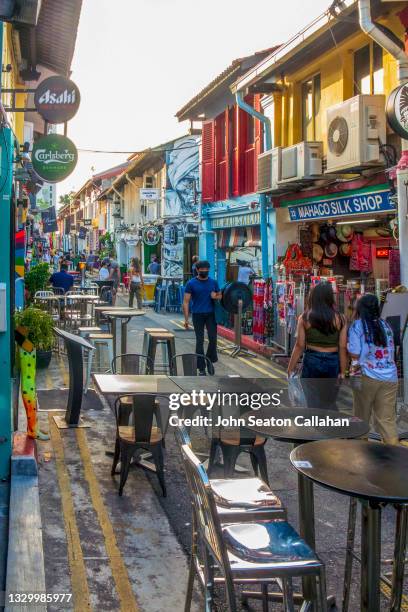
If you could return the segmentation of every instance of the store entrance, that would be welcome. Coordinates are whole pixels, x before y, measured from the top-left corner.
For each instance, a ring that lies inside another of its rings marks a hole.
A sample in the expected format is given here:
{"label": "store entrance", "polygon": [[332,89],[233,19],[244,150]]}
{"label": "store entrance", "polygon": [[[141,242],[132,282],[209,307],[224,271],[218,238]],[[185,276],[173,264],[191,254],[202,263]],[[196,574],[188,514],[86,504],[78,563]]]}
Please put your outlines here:
{"label": "store entrance", "polygon": [[194,237],[184,238],[184,247],[183,268],[184,282],[187,282],[192,276],[192,259],[194,255],[198,255],[198,238]]}

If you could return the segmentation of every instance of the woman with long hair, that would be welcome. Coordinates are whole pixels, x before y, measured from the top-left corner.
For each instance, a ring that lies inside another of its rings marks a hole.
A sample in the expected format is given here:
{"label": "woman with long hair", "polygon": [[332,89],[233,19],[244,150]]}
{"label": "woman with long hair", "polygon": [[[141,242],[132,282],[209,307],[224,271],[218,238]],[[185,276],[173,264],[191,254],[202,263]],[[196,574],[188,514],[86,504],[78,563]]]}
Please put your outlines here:
{"label": "woman with long hair", "polygon": [[398,383],[397,369],[394,358],[395,351],[393,333],[388,323],[381,318],[379,302],[376,296],[372,294],[365,294],[357,301],[355,319],[350,327],[348,335],[348,350],[352,359],[351,368],[351,373],[361,373],[361,384],[353,388],[354,400],[354,414],[368,422],[373,414],[375,427],[384,442],[395,445],[399,442],[396,425],[396,407]]}
{"label": "woman with long hair", "polygon": [[302,386],[309,407],[329,409],[336,409],[335,403],[337,398],[338,388],[337,379],[344,378],[347,364],[347,330],[344,317],[336,311],[333,287],[329,282],[322,282],[315,286],[309,293],[306,310],[298,319],[295,345],[288,366],[288,377],[292,376],[299,360],[303,354],[302,373],[301,371]]}
{"label": "woman with long hair", "polygon": [[136,297],[137,305],[137,309],[142,309],[143,302],[142,297],[142,292],[144,288],[142,268],[141,267],[140,261],[136,256],[131,259],[129,270],[130,279],[129,300],[129,307],[132,308],[133,307],[134,297]]}

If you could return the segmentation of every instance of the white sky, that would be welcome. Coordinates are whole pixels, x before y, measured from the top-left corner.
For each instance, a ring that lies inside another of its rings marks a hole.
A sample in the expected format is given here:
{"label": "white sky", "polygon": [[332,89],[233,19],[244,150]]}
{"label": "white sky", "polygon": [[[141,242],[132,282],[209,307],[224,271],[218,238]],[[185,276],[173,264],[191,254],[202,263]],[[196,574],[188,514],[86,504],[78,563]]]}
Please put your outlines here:
{"label": "white sky", "polygon": [[[187,124],[179,124],[174,116],[177,111],[236,58],[284,42],[329,7],[330,0],[84,0],[75,53],[72,65],[72,78],[80,88],[82,99],[78,114],[68,125],[68,134],[79,149],[92,149],[134,151],[157,145],[186,132]],[[124,161],[127,156],[88,153],[82,152],[79,156],[77,168],[71,176],[58,186],[58,194],[78,189],[92,173],[91,166],[98,172]]]}

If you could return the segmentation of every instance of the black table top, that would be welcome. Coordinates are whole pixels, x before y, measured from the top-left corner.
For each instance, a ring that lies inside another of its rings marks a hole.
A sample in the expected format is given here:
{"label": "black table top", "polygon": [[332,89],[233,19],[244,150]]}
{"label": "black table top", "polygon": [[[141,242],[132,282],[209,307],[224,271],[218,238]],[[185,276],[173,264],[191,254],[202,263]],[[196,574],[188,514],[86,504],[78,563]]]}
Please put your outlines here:
{"label": "black table top", "polygon": [[408,449],[401,446],[394,446],[362,440],[324,440],[302,445],[292,451],[290,459],[295,469],[318,484],[344,494],[373,502],[408,503]]}
{"label": "black table top", "polygon": [[246,427],[250,430],[265,437],[271,437],[283,441],[295,443],[300,443],[319,440],[345,438],[356,438],[365,435],[369,430],[369,424],[356,417],[341,412],[309,408],[280,406],[275,408],[271,406],[248,412],[242,415],[246,422]]}
{"label": "black table top", "polygon": [[278,393],[282,390],[282,394],[288,393],[284,386],[285,381],[279,379],[267,378],[252,378],[220,376],[182,376],[178,375],[169,377],[174,380],[184,392],[189,392],[202,389],[206,392],[215,392],[219,390],[223,393],[235,393],[239,394],[246,393],[250,394],[259,393]]}

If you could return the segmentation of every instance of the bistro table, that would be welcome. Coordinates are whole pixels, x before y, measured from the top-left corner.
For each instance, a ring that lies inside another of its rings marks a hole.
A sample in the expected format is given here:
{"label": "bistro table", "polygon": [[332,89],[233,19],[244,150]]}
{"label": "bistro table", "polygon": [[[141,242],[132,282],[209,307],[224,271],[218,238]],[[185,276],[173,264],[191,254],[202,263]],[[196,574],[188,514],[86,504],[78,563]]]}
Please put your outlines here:
{"label": "bistro table", "polygon": [[121,354],[127,354],[127,326],[132,317],[146,315],[145,311],[129,308],[121,308],[123,307],[113,308],[106,307],[102,310],[102,314],[106,317],[111,320],[112,333],[113,337],[113,349],[114,359],[116,356],[116,342],[117,332],[116,327],[117,320],[121,320]]}
{"label": "bistro table", "polygon": [[[408,450],[400,446],[394,446],[359,440],[322,440],[300,446],[293,450],[290,457],[293,466],[303,478],[347,496],[356,498],[362,503],[361,526],[361,612],[380,612],[380,602],[381,504],[404,505],[408,503]],[[391,610],[396,611],[401,609],[401,585],[405,555],[407,528],[406,515],[400,524],[400,533],[397,533],[393,569],[393,590],[398,592],[399,602],[394,599]]]}
{"label": "bistro table", "polygon": [[162,374],[160,375],[136,375],[114,374],[92,374],[97,388],[102,395],[117,397],[123,395],[131,395],[147,393],[169,394],[174,393],[180,393],[180,387],[167,376]]}
{"label": "bistro table", "polygon": [[[320,440],[335,440],[341,438],[360,438],[369,432],[369,424],[356,417],[341,412],[317,409],[286,407],[282,406],[263,408],[248,412],[243,415],[246,422],[246,427],[260,435],[273,438],[277,440],[297,445]],[[315,550],[315,530],[313,482],[299,471],[298,476],[298,501],[300,534],[311,548]],[[313,581],[305,577],[303,581],[305,598],[310,600],[313,596]],[[344,419],[348,424],[333,425],[329,423]],[[276,424],[264,424],[269,420],[274,418]],[[310,424],[306,424],[306,419],[312,420]],[[296,418],[303,420],[297,423]]]}

